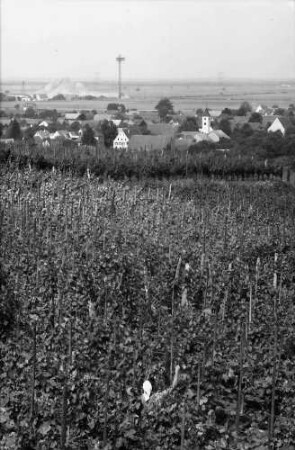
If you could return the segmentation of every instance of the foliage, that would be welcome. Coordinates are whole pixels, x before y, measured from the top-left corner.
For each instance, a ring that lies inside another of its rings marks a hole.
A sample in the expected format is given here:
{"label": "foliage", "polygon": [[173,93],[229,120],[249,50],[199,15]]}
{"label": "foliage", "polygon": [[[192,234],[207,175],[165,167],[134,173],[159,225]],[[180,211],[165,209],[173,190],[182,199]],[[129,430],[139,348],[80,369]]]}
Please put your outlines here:
{"label": "foliage", "polygon": [[250,123],[253,122],[263,123],[262,122],[263,119],[261,114],[256,112],[253,112],[250,117],[249,120]]}
{"label": "foliage", "polygon": [[[9,277],[4,269],[2,260],[0,260],[0,315],[1,319],[0,326],[0,338],[3,340],[10,331],[11,331],[16,320],[17,304],[14,294],[9,282]],[[3,214],[3,211],[0,212]]]}
{"label": "foliage", "polygon": [[222,115],[225,116],[231,117],[233,114],[233,113],[232,109],[231,109],[227,107],[222,110]]}
{"label": "foliage", "polygon": [[[1,144],[1,148],[10,150],[10,162],[12,166],[21,168],[30,162],[32,167],[38,167],[44,170],[51,170],[52,166],[65,172],[69,171],[74,174],[83,175],[89,167],[95,175],[104,178],[112,178],[118,180],[129,178],[143,179],[151,177],[160,179],[164,177],[201,177],[205,176],[231,180],[240,178],[255,179],[266,177],[282,177],[282,167],[286,165],[291,166],[295,161],[292,155],[292,143],[295,137],[284,138],[279,157],[267,153],[270,149],[266,148],[267,139],[271,141],[272,135],[255,133],[246,140],[242,139],[236,142],[231,141],[217,144],[202,142],[188,151],[179,151],[173,147],[160,151],[142,151],[130,152],[109,148],[105,148],[102,144],[98,144],[94,147],[85,146],[79,147],[74,142],[68,141],[53,143],[49,149],[31,143],[30,138],[27,143],[11,144],[7,145]],[[226,153],[215,151],[221,147],[231,149]],[[289,156],[282,158],[286,151],[290,151]],[[266,166],[265,158],[269,158]],[[7,156],[3,155],[4,162]]]}
{"label": "foliage", "polygon": [[[183,180],[148,180],[144,183],[106,182],[88,175],[82,178],[58,171],[45,173],[26,167],[21,170],[4,165],[1,169],[0,199],[5,211],[1,216],[1,257],[5,263],[4,278],[6,287],[19,302],[18,320],[0,347],[1,406],[0,425],[0,447],[18,450],[27,448],[50,449],[152,449],[191,448],[258,449],[262,447],[291,448],[295,438],[293,361],[294,357],[294,265],[295,259],[294,192],[282,183],[273,181],[249,183],[187,179]],[[181,367],[182,377],[178,386],[159,408],[150,412],[143,410],[139,399],[144,379],[150,378],[155,393],[170,385],[170,371],[178,362]],[[275,389],[274,430],[269,434],[273,385]],[[185,290],[187,303],[183,304]]]}
{"label": "foliage", "polygon": [[7,138],[11,138],[15,140],[21,140],[22,136],[22,135],[19,123],[15,118],[14,120],[12,120],[8,128],[6,136]]}
{"label": "foliage", "polygon": [[117,111],[121,113],[125,113],[126,109],[125,105],[124,104],[116,103],[109,103],[107,106],[107,111]]}
{"label": "foliage", "polygon": [[196,117],[187,117],[180,126],[179,128],[179,132],[186,131],[198,131],[199,127],[198,128],[198,123]]}
{"label": "foliage", "polygon": [[38,114],[39,118],[45,120],[43,119],[48,119],[54,121],[56,121],[59,116],[59,114],[56,109],[43,109],[45,110],[41,110]]}
{"label": "foliage", "polygon": [[57,94],[51,98],[49,99],[52,101],[65,101],[66,99],[66,97],[62,94]]}
{"label": "foliage", "polygon": [[222,118],[219,123],[219,127],[223,132],[227,134],[227,136],[231,136],[232,132],[231,125],[229,120],[225,118]]}
{"label": "foliage", "polygon": [[24,115],[24,117],[29,118],[36,118],[37,116],[37,114],[35,108],[31,107],[27,107],[29,108],[26,108]]}
{"label": "foliage", "polygon": [[81,126],[79,121],[76,121],[72,122],[70,126],[70,130],[77,132],[80,130]]}
{"label": "foliage", "polygon": [[249,102],[245,101],[243,102],[242,102],[238,110],[237,111],[237,115],[240,116],[244,116],[248,113],[252,111],[252,108]]}
{"label": "foliage", "polygon": [[155,107],[158,111],[159,116],[161,120],[165,120],[169,115],[173,114],[174,110],[173,105],[169,98],[167,98],[165,97],[160,100]]}
{"label": "foliage", "polygon": [[86,124],[83,130],[82,139],[82,144],[87,145],[95,145],[96,142],[94,132],[92,128],[87,124]]}
{"label": "foliage", "polygon": [[101,132],[103,133],[104,139],[104,145],[108,148],[112,146],[113,144],[113,142],[116,137],[118,133],[116,125],[112,122],[107,120],[104,120],[101,125]]}

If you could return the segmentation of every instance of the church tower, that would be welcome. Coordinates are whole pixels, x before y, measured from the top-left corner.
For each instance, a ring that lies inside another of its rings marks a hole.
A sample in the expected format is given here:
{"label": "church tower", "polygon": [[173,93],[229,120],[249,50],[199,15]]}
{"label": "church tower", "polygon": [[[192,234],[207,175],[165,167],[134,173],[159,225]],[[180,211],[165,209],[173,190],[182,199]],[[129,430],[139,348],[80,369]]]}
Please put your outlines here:
{"label": "church tower", "polygon": [[206,134],[208,134],[212,131],[211,122],[211,117],[209,111],[208,112],[207,108],[202,116],[202,129],[201,127],[200,131]]}

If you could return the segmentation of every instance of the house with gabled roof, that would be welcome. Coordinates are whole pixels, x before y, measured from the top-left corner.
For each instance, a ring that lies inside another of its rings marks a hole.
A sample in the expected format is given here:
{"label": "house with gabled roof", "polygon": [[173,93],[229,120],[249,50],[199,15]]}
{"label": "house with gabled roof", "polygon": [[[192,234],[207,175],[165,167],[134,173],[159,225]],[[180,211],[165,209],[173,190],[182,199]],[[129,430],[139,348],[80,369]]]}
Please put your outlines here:
{"label": "house with gabled roof", "polygon": [[128,147],[129,139],[122,128],[119,128],[118,130],[118,134],[114,140],[113,143],[113,148],[120,149],[127,149]]}
{"label": "house with gabled roof", "polygon": [[47,121],[43,120],[45,121],[43,121],[37,126],[42,127],[48,128],[49,125]]}
{"label": "house with gabled roof", "polygon": [[269,132],[273,132],[280,131],[282,134],[284,136],[287,130],[292,127],[292,124],[290,120],[286,117],[277,117],[275,119],[267,130]]}
{"label": "house with gabled roof", "polygon": [[43,141],[46,140],[50,138],[50,133],[46,130],[39,130],[34,134],[34,138],[38,141],[38,140],[41,141],[39,140]]}

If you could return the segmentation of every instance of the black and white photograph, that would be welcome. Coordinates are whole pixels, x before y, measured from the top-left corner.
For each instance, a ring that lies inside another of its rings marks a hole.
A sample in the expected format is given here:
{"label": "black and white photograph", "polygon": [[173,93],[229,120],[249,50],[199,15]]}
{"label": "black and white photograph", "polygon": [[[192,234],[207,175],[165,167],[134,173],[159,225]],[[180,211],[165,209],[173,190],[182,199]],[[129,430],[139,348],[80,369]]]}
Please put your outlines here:
{"label": "black and white photograph", "polygon": [[295,0],[0,0],[0,450],[295,450]]}

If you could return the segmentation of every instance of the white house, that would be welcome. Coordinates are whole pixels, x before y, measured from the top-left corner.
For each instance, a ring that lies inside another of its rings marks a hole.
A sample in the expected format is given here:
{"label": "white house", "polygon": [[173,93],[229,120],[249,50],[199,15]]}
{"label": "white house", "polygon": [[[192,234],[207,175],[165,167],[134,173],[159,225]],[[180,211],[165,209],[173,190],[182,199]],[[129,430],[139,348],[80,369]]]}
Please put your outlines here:
{"label": "white house", "polygon": [[264,113],[266,109],[266,107],[260,104],[256,107],[255,112],[258,113]]}
{"label": "white house", "polygon": [[273,132],[280,131],[282,134],[284,136],[288,128],[290,128],[292,125],[289,119],[285,117],[277,117],[275,119],[267,130],[269,132]]}
{"label": "white house", "polygon": [[65,120],[74,121],[80,120],[79,119],[81,113],[77,112],[79,113],[66,113],[65,116]]}
{"label": "white house", "polygon": [[113,143],[113,148],[120,149],[127,149],[128,147],[129,139],[122,128],[119,128],[118,130],[118,134],[114,140]]}
{"label": "white house", "polygon": [[50,135],[50,133],[46,130],[41,130],[37,131],[34,135],[34,138],[44,141],[44,140],[49,139]]}

